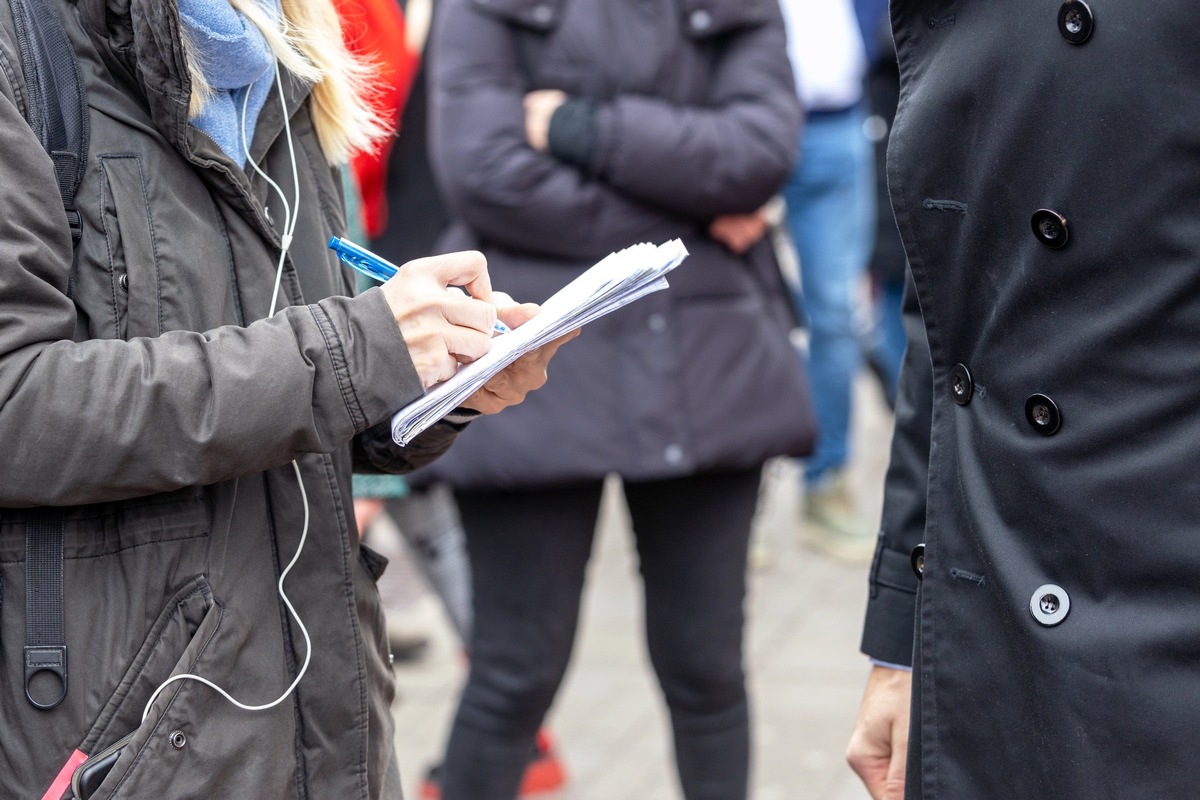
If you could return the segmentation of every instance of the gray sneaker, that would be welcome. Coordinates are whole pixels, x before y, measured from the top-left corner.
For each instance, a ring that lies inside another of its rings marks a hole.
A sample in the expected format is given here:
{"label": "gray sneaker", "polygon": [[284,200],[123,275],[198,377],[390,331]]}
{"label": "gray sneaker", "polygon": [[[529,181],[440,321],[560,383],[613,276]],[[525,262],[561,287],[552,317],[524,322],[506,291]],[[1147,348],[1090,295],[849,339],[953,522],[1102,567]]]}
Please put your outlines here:
{"label": "gray sneaker", "polygon": [[801,543],[840,561],[853,564],[868,564],[874,556],[877,539],[877,528],[860,515],[843,473],[839,471],[830,474],[817,485],[810,487],[805,494],[801,532]]}

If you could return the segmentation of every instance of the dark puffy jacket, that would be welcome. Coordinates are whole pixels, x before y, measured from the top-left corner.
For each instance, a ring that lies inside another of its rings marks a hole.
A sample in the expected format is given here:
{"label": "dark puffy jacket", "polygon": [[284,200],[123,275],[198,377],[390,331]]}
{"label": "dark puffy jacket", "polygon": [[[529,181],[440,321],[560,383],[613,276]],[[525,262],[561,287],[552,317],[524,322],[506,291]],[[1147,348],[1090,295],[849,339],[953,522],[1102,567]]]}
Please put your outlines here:
{"label": "dark puffy jacket", "polygon": [[[398,798],[388,707],[393,689],[373,576],[381,562],[358,549],[348,485],[353,456],[362,468],[395,471],[427,460],[447,446],[454,432],[441,425],[418,447],[400,451],[387,438],[388,413],[421,393],[420,383],[380,290],[349,299],[350,282],[323,244],[345,228],[338,184],[317,143],[303,86],[283,76],[299,172],[300,218],[283,285],[287,308],[266,321],[280,244],[271,220],[283,222],[282,208],[261,179],[251,179],[186,119],[188,89],[174,4],[148,0],[53,0],[75,48],[90,98],[91,153],[77,199],[84,235],[73,250],[51,163],[23,116],[28,96],[7,1],[0,4],[0,437],[6,453],[0,460],[0,798],[40,798],[75,748],[92,754],[131,732],[135,735],[95,798]],[[26,523],[46,513],[33,507],[59,507],[64,517],[63,574],[69,687],[62,705],[37,711],[24,697]],[[293,696],[268,712],[239,711],[206,686],[190,681],[172,683],[140,721],[151,692],[169,675],[188,671],[212,680],[246,703],[261,704],[282,694],[305,656],[305,643],[275,594],[280,569],[296,550],[305,514],[291,460],[299,462],[311,514],[306,548],[288,579],[289,593],[312,638],[312,664]],[[291,167],[278,97],[274,89],[258,121],[251,150],[291,196]]]}
{"label": "dark puffy jacket", "polygon": [[[530,485],[593,478],[615,470],[634,480],[757,465],[770,455],[807,453],[813,436],[805,378],[787,335],[790,319],[773,252],[765,240],[741,258],[706,236],[707,225],[717,215],[755,211],[782,185],[793,164],[801,117],[785,50],[785,35],[777,3],[739,0],[571,0],[567,2],[448,0],[441,6],[432,41],[430,138],[433,163],[452,211],[460,220],[441,249],[476,245],[487,255],[494,285],[523,300],[542,300],[601,257],[633,243],[681,237],[692,254],[669,278],[671,287],[590,325],[553,366],[549,384],[503,420],[480,420],[453,452],[426,473],[463,487]],[[556,88],[596,102],[593,157],[585,169],[535,151],[525,143],[523,95],[531,88]]]}

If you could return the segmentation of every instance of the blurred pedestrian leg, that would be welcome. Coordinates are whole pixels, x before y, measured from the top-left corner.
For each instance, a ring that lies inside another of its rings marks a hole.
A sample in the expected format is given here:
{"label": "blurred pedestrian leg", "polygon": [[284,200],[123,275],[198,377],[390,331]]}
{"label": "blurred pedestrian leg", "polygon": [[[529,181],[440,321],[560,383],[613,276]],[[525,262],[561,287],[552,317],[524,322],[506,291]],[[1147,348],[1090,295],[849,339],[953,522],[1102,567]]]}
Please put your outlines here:
{"label": "blurred pedestrian leg", "polygon": [[428,602],[429,594],[412,556],[395,526],[384,512],[386,503],[398,503],[409,496],[409,490],[401,476],[355,475],[353,484],[355,496],[354,504],[360,539],[364,544],[386,559],[388,566],[377,582],[386,622],[389,646],[394,662],[412,661],[421,657],[429,643],[433,621]]}
{"label": "blurred pedestrian leg", "polygon": [[[516,793],[529,749],[567,666],[575,636],[583,579],[593,540],[602,487],[598,481],[550,489],[461,492],[459,499],[472,556],[477,618],[471,646],[475,655],[447,749],[445,798],[449,800],[511,800]],[[750,740],[748,707],[741,656],[747,544],[761,474],[755,469],[624,484],[645,588],[647,647],[670,713],[680,780],[687,800],[744,800],[747,791]]]}
{"label": "blurred pedestrian leg", "polygon": [[809,523],[809,543],[837,557],[850,560],[865,560],[875,551],[875,527],[861,518],[842,474],[849,455],[849,432],[853,381],[862,365],[862,353],[854,322],[856,296],[863,277],[873,223],[873,177],[871,145],[863,133],[865,109],[857,106],[834,112],[810,112],[801,142],[801,162],[783,191],[788,207],[788,224],[799,255],[802,292],[798,300],[810,325],[809,368],[818,432],[816,452],[805,463],[806,490],[804,512]]}
{"label": "blurred pedestrian leg", "polygon": [[427,489],[410,491],[407,495],[387,500],[385,507],[412,552],[413,561],[428,584],[440,599],[447,615],[462,641],[469,641],[471,627],[470,564],[467,558],[465,536],[452,492],[446,485],[438,484]]}
{"label": "blurred pedestrian leg", "polygon": [[818,435],[815,452],[805,463],[806,496],[804,507],[808,543],[835,556],[855,560],[868,560],[874,550],[874,525],[863,520],[841,474],[849,457],[849,437],[853,381],[864,360],[855,321],[856,301],[872,245],[875,222],[873,147],[864,130],[867,113],[862,83],[867,61],[865,43],[851,0],[784,0],[782,5],[789,35],[789,53],[795,74],[797,93],[808,114],[798,144],[798,162],[784,189],[788,225],[800,261],[800,295],[794,299],[810,324],[808,363]]}

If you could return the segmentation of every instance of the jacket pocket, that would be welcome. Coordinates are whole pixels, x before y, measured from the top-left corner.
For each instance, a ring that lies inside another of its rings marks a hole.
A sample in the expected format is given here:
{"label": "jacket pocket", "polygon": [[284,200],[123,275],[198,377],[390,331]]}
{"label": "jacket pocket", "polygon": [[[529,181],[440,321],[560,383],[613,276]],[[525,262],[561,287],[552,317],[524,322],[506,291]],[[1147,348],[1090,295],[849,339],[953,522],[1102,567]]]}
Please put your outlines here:
{"label": "jacket pocket", "polygon": [[360,543],[359,548],[359,556],[362,564],[374,582],[378,582],[387,568],[389,561],[386,557],[368,546],[364,544]]}
{"label": "jacket pocket", "polygon": [[[155,700],[157,713],[153,710],[142,720],[146,704],[170,676],[196,673],[200,659],[220,627],[223,614],[221,606],[214,601],[206,583],[200,577],[174,596],[163,611],[85,742],[96,740],[95,751],[132,733],[121,755],[91,800],[122,797],[184,797],[147,788],[168,785],[173,767],[167,759],[162,761],[158,739],[169,750],[186,748],[186,733],[171,725],[168,715],[180,713],[175,707],[184,680],[167,685]],[[197,785],[193,796],[204,796],[204,785]]]}
{"label": "jacket pocket", "polygon": [[156,689],[169,675],[214,605],[211,589],[204,576],[197,576],[182,587],[168,600],[149,630],[141,646],[79,748],[84,754],[93,754],[121,739],[140,726],[145,704]]}
{"label": "jacket pocket", "polygon": [[142,336],[153,337],[162,334],[162,323],[158,255],[153,222],[147,197],[145,175],[140,157],[135,154],[104,154],[98,158],[101,169],[101,215],[104,231],[117,337],[127,339]]}
{"label": "jacket pocket", "polygon": [[370,751],[367,755],[368,782],[371,787],[383,787],[382,797],[400,797],[399,777],[392,747],[394,736],[394,723],[389,709],[395,697],[396,688],[384,615],[376,582],[382,574],[388,560],[365,545],[360,545],[359,558],[361,569],[354,570],[353,581],[358,618],[363,641],[367,684],[368,744]]}
{"label": "jacket pocket", "polygon": [[[105,725],[105,737],[115,741],[132,730],[132,735],[92,800],[141,800],[148,797],[187,800],[234,797],[289,797],[295,794],[298,765],[296,720],[298,702],[293,696],[268,708],[242,708],[233,704],[222,692],[251,707],[275,700],[291,679],[289,665],[280,649],[252,647],[263,621],[227,607],[201,590],[200,595],[207,607],[183,649],[168,671],[160,670],[171,647],[148,645],[154,667],[138,669],[130,684],[133,688],[113,706],[120,708],[113,716],[133,721],[135,727]],[[190,596],[179,605],[190,616],[200,608]],[[174,614],[163,630],[188,631]],[[144,721],[146,703],[154,697]]]}

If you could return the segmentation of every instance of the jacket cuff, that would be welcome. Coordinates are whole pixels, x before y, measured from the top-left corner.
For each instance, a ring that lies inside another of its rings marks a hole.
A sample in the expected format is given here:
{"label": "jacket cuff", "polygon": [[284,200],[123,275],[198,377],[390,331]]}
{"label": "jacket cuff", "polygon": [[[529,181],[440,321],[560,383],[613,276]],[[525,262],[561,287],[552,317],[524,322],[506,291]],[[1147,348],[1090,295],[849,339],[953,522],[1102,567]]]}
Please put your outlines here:
{"label": "jacket cuff", "polygon": [[582,98],[569,98],[554,111],[549,124],[548,138],[549,152],[561,161],[578,166],[586,170],[591,170],[597,139],[595,122],[596,106],[593,101]]}
{"label": "jacket cuff", "polygon": [[889,548],[885,537],[881,536],[871,571],[870,590],[860,651],[876,661],[905,666],[912,666],[918,580],[912,571],[909,554]]}
{"label": "jacket cuff", "polygon": [[356,297],[330,297],[312,307],[332,361],[344,402],[354,425],[355,433],[359,433],[387,418],[396,410],[421,397],[424,391],[402,336],[381,289],[374,287]]}
{"label": "jacket cuff", "polygon": [[460,407],[453,410],[443,418],[442,422],[452,426],[456,431],[462,431],[472,421],[482,414],[478,411],[466,408]]}

